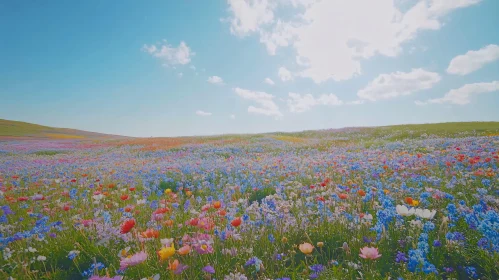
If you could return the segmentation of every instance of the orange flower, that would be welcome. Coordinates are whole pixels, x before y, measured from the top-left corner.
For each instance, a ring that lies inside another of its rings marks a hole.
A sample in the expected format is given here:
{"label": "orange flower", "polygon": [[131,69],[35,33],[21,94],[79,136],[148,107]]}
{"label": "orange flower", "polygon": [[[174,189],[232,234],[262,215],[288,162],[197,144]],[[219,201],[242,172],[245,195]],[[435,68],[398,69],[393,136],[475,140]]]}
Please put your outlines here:
{"label": "orange flower", "polygon": [[222,209],[218,211],[218,214],[221,216],[225,216],[226,214],[226,210],[224,209]]}
{"label": "orange flower", "polygon": [[237,227],[241,225],[242,221],[240,217],[239,217],[235,218],[235,219],[231,221],[231,225],[235,227]]}
{"label": "orange flower", "polygon": [[158,238],[159,236],[159,231],[152,229],[148,229],[140,234],[144,238]]}
{"label": "orange flower", "polygon": [[128,206],[124,208],[124,211],[127,212],[131,212],[132,211],[132,207]]}
{"label": "orange flower", "polygon": [[130,220],[126,220],[121,226],[121,230],[119,231],[123,234],[125,234],[131,231],[131,230],[135,225],[135,220],[133,219],[128,219]]}
{"label": "orange flower", "polygon": [[172,271],[175,271],[177,268],[179,264],[179,262],[176,258],[174,261],[169,263],[168,269]]}
{"label": "orange flower", "polygon": [[173,226],[173,220],[169,219],[170,220],[166,220],[164,223],[165,226],[169,226],[169,227]]}
{"label": "orange flower", "polygon": [[216,209],[219,209],[221,206],[221,202],[220,201],[216,201],[213,203],[213,207]]}
{"label": "orange flower", "polygon": [[308,243],[304,243],[299,245],[299,250],[303,253],[307,255],[312,253],[314,249],[314,246],[312,244]]}
{"label": "orange flower", "polygon": [[186,245],[182,247],[178,250],[178,253],[181,255],[187,255],[189,252],[190,254],[191,248],[189,245]]}
{"label": "orange flower", "polygon": [[363,198],[366,194],[367,193],[363,190],[359,190],[358,193],[360,197],[361,195]]}
{"label": "orange flower", "polygon": [[384,192],[386,194],[390,193],[390,191],[385,189]]}

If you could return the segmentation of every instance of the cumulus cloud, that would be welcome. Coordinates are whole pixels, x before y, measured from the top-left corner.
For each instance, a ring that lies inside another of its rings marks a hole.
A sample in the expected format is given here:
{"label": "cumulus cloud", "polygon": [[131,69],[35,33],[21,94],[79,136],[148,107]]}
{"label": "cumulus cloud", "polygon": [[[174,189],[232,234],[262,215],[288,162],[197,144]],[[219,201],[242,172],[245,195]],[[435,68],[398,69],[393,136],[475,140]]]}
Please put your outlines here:
{"label": "cumulus cloud", "polygon": [[201,110],[197,110],[199,111],[196,111],[196,114],[200,116],[210,116],[213,114],[210,112],[206,112]]}
{"label": "cumulus cloud", "polygon": [[279,78],[283,81],[289,81],[293,79],[292,73],[287,69],[284,67],[280,67],[278,70],[278,74]]}
{"label": "cumulus cloud", "polygon": [[265,78],[264,82],[267,84],[272,85],[276,84],[275,83],[274,81],[269,78]]}
{"label": "cumulus cloud", "polygon": [[191,62],[191,57],[195,55],[183,40],[178,47],[173,47],[172,45],[168,44],[166,40],[163,40],[163,42],[159,44],[155,45],[149,45],[145,44],[141,50],[161,60],[164,66],[184,65]]}
{"label": "cumulus cloud", "polygon": [[369,83],[365,88],[359,90],[357,94],[359,98],[371,101],[394,98],[400,96],[410,95],[415,92],[430,89],[441,80],[440,74],[427,71],[420,68],[418,69],[413,69],[409,72],[400,72],[400,71],[388,74],[382,74]]}
{"label": "cumulus cloud", "polygon": [[447,69],[447,73],[451,74],[460,75],[466,75],[473,72],[478,70],[486,65],[495,61],[499,60],[499,45],[489,45],[487,46],[475,51],[473,50],[468,51],[466,54],[457,56],[452,59]]}
{"label": "cumulus cloud", "polygon": [[214,84],[221,85],[225,84],[224,83],[222,78],[218,76],[212,76],[208,78],[207,82]]}
{"label": "cumulus cloud", "polygon": [[313,107],[319,105],[325,105],[336,106],[344,104],[336,95],[332,94],[323,94],[316,98],[310,94],[301,95],[296,93],[288,93],[289,98],[287,102],[288,107],[291,112],[299,113],[308,111]]}
{"label": "cumulus cloud", "polygon": [[499,81],[494,81],[487,83],[479,83],[467,84],[457,89],[451,90],[445,94],[442,98],[430,99],[426,102],[421,102],[422,104],[429,103],[436,103],[438,104],[447,103],[459,105],[463,105],[467,104],[471,102],[471,97],[474,95],[499,91]]}
{"label": "cumulus cloud", "polygon": [[258,107],[252,106],[248,107],[248,113],[260,114],[268,116],[273,116],[277,118],[281,117],[282,115],[277,105],[274,101],[274,95],[269,94],[265,92],[261,92],[238,88],[233,88],[234,92],[239,96],[247,100],[253,101],[259,105]]}
{"label": "cumulus cloud", "polygon": [[[252,34],[259,34],[260,42],[265,45],[269,54],[274,55],[280,47],[293,47],[296,63],[303,68],[293,75],[314,79],[317,84],[331,79],[336,81],[347,80],[361,73],[361,60],[369,58],[375,55],[398,56],[403,50],[403,44],[415,38],[422,30],[440,30],[442,17],[455,10],[477,4],[482,0],[416,0],[409,2],[414,4],[408,8],[400,9],[399,4],[403,1],[387,0],[351,0],[347,1],[331,0],[324,1],[318,0],[228,0],[230,29],[233,34],[241,37]],[[291,17],[286,13],[279,14],[283,10],[295,12]],[[405,0],[403,6],[408,6]]]}

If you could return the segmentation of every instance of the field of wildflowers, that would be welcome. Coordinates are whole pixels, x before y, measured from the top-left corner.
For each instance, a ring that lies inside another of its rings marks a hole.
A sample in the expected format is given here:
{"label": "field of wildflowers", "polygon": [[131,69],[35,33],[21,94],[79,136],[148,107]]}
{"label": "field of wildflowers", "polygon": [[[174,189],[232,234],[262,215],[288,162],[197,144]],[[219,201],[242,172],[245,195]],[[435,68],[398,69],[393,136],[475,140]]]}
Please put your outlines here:
{"label": "field of wildflowers", "polygon": [[158,141],[169,147],[154,144],[154,140],[82,142],[78,139],[0,142],[0,279],[335,279],[499,279],[499,135],[487,132],[433,130],[428,132],[361,129],[283,135],[238,136],[200,139],[196,141]]}

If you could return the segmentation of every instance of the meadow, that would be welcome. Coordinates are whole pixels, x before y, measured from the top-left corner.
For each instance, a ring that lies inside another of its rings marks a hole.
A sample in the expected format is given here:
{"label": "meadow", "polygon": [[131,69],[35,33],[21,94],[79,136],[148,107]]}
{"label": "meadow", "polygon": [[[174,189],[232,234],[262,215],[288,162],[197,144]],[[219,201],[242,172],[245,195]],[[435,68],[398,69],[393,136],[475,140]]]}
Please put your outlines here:
{"label": "meadow", "polygon": [[[10,137],[0,143],[0,279],[235,279],[499,279],[499,123],[455,123],[279,133],[176,138],[116,139],[63,136],[27,140]],[[25,128],[11,128],[12,136],[26,135]],[[45,127],[36,132],[45,134]]]}

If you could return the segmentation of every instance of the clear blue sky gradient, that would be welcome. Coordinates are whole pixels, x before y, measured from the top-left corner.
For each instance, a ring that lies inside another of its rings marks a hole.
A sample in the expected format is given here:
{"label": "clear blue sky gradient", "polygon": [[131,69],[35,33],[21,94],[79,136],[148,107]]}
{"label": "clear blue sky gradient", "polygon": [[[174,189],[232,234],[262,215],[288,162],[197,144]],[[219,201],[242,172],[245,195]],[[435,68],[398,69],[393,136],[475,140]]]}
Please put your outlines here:
{"label": "clear blue sky gradient", "polygon": [[[337,82],[332,80],[319,84],[305,78],[299,78],[287,83],[281,82],[277,76],[277,69],[295,60],[291,48],[279,49],[277,55],[270,56],[257,36],[240,38],[231,34],[228,23],[219,20],[228,16],[226,1],[59,1],[20,1],[0,1],[0,118],[37,123],[45,125],[132,136],[170,136],[268,132],[411,123],[462,121],[499,121],[499,92],[474,96],[471,103],[463,106],[442,104],[427,106],[416,106],[413,101],[441,97],[448,91],[468,83],[487,82],[499,79],[499,61],[465,76],[448,75],[445,71],[451,59],[470,50],[477,50],[489,44],[499,44],[499,0],[485,0],[478,5],[455,11],[445,17],[444,25],[439,31],[421,31],[416,38],[403,45],[405,51],[397,57],[375,56],[362,62],[362,74],[346,81]],[[410,71],[413,67],[440,73],[442,80],[431,89],[406,96],[354,106],[318,106],[309,111],[298,114],[289,112],[285,102],[288,92],[319,94],[334,93],[344,101],[357,100],[356,92],[380,74],[398,71]],[[144,44],[154,44],[165,39],[175,47],[183,40],[195,53],[190,64],[174,68],[162,66],[159,60],[140,50]],[[249,102],[234,94],[233,87],[262,91],[273,94],[284,116],[280,119],[247,113]],[[226,85],[220,86],[207,83],[208,76],[222,76]],[[204,117],[194,114],[198,110],[212,112],[212,116]],[[277,83],[272,87],[262,82],[267,76]],[[411,47],[416,47],[419,51],[407,52]]]}

